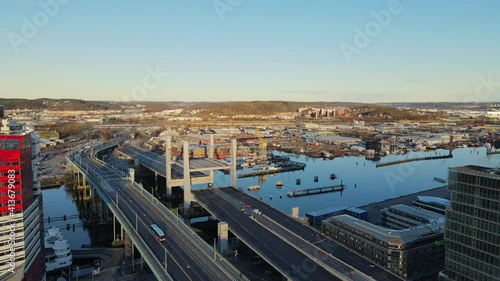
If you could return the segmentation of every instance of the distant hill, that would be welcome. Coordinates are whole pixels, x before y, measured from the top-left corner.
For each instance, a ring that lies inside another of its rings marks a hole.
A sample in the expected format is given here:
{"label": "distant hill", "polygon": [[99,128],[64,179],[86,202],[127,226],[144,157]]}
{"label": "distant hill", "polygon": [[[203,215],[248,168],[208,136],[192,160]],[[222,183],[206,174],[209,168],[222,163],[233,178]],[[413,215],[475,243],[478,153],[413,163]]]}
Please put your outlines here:
{"label": "distant hill", "polygon": [[[51,99],[47,98],[33,99],[12,99],[0,98],[0,105],[4,106],[6,110],[24,109],[33,110],[41,110],[45,109],[53,111],[76,110],[88,111],[89,110],[119,110],[124,108],[124,106],[129,107],[133,107],[137,105],[137,102],[132,103],[108,101],[87,101],[79,99]],[[159,111],[167,109],[189,106],[192,103],[174,102],[140,102],[141,105],[145,105],[145,110],[155,111]]]}
{"label": "distant hill", "polygon": [[59,110],[104,110],[109,109],[114,107],[119,108],[119,106],[113,106],[113,104],[109,102],[91,101],[87,101],[76,99],[51,99],[45,98],[29,100],[31,99],[10,99],[0,98],[0,104],[4,106],[6,110],[23,109],[34,110],[38,109]]}
{"label": "distant hill", "polygon": [[301,102],[279,101],[252,101],[248,102],[226,102],[204,103],[195,104],[189,107],[191,109],[203,109],[207,111],[203,114],[212,113],[215,115],[219,115],[232,116],[242,114],[269,115],[284,112],[297,112],[299,108],[307,107],[316,108],[334,107],[341,106],[346,107],[356,105],[356,103],[330,102]]}
{"label": "distant hill", "polygon": [[[360,118],[371,121],[382,120],[420,120],[438,118],[443,114],[438,112],[434,113],[426,113],[420,112],[414,109],[400,109],[402,103],[387,104],[383,105],[379,104],[371,104],[340,102],[301,102],[279,101],[255,101],[245,102],[241,101],[227,102],[185,102],[174,101],[170,102],[140,102],[140,109],[147,112],[156,112],[168,109],[172,109],[183,108],[189,110],[201,110],[196,115],[203,117],[210,117],[210,115],[220,116],[251,115],[262,115],[266,116],[278,113],[287,112],[297,112],[299,108],[309,107],[315,108],[348,107],[347,116],[351,118]],[[0,104],[4,106],[6,110],[16,109],[43,110],[45,109],[53,111],[76,110],[90,111],[91,110],[123,110],[136,107],[139,103],[132,103],[105,101],[88,101],[77,99],[51,99],[45,98],[29,100],[30,99],[10,99],[0,98]],[[438,103],[431,103],[426,106],[434,107]],[[412,104],[404,104],[408,108],[413,108]]]}

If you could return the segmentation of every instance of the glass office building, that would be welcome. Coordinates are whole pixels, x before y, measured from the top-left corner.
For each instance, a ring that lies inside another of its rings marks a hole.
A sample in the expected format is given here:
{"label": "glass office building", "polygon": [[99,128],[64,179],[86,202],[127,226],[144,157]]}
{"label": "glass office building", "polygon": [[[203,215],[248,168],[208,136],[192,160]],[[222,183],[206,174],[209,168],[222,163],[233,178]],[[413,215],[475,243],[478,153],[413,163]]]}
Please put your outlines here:
{"label": "glass office building", "polygon": [[445,239],[446,243],[446,259],[445,264],[446,270],[440,273],[440,280],[455,280],[459,281],[470,280],[481,281],[500,280],[500,169],[496,169],[477,166],[463,166],[449,169],[448,188],[451,194],[451,205],[446,211]]}

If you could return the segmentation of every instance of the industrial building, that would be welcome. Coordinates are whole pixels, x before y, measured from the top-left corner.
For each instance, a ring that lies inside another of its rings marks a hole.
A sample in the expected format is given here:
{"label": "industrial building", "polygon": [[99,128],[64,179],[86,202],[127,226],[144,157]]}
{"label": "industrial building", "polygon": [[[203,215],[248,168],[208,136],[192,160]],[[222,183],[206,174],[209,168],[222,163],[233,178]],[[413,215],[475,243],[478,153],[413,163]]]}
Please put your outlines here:
{"label": "industrial building", "polygon": [[405,280],[427,280],[426,278],[432,276],[437,276],[438,272],[444,267],[444,261],[445,249],[442,241],[444,232],[444,222],[438,222],[419,226],[402,230],[394,230],[375,225],[348,215],[339,215],[323,221],[322,226],[322,231],[336,241],[356,252],[361,256],[389,270],[400,277]]}
{"label": "industrial building", "polygon": [[37,136],[32,132],[25,131],[18,123],[7,120],[3,115],[3,111],[0,110],[1,129],[0,138],[0,260],[0,280],[21,280],[25,281],[38,280],[45,280],[44,248],[43,231],[43,203],[40,185],[37,178],[40,149]]}
{"label": "industrial building", "polygon": [[390,206],[381,210],[382,222],[384,226],[389,228],[396,229],[400,230],[431,223],[444,222],[444,215],[423,209],[421,209],[401,204]]}
{"label": "industrial building", "polygon": [[448,189],[451,194],[451,206],[446,211],[446,225],[445,229],[446,253],[445,271],[441,272],[440,280],[466,280],[487,281],[500,280],[500,169],[497,169],[471,165],[449,169],[448,182]]}

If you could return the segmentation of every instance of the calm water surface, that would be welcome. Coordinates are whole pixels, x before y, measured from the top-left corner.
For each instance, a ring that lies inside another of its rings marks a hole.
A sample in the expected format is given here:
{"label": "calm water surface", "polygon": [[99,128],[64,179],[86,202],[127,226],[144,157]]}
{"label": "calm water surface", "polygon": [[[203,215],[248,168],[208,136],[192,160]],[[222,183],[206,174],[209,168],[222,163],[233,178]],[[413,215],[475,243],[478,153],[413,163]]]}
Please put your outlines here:
{"label": "calm water surface", "polygon": [[[274,176],[267,175],[259,191],[247,191],[246,186],[259,184],[259,178],[245,178],[237,180],[239,187],[244,188],[245,192],[257,197],[262,197],[263,200],[287,213],[291,213],[291,207],[299,206],[299,210],[301,217],[307,212],[336,205],[360,206],[379,201],[425,190],[445,185],[434,181],[434,177],[447,179],[448,167],[453,167],[467,165],[477,165],[495,167],[500,164],[500,155],[486,155],[486,148],[462,148],[453,151],[453,158],[413,162],[390,166],[376,168],[376,164],[401,159],[448,154],[448,150],[439,150],[428,152],[414,152],[404,155],[390,155],[379,161],[367,160],[363,157],[345,157],[326,160],[277,152],[274,154],[289,156],[292,160],[308,164],[305,170],[278,174]],[[347,186],[345,192],[328,193],[292,198],[286,196],[287,192],[300,188],[313,188],[340,184],[341,182]],[[216,185],[229,185],[229,177],[221,173],[216,176]],[[281,181],[285,184],[280,190],[276,186],[276,181]],[[334,172],[338,178],[330,181],[329,175]],[[237,172],[247,172],[253,169],[246,168]],[[296,179],[301,178],[301,185],[296,185]],[[314,182],[314,176],[318,176],[318,182]],[[281,193],[283,198],[279,199]]]}
{"label": "calm water surface", "polygon": [[[403,155],[390,155],[377,162],[368,160],[363,157],[346,157],[327,160],[294,155],[275,151],[277,155],[289,156],[292,160],[308,164],[305,170],[271,175],[266,175],[264,181],[260,183],[258,178],[245,178],[237,180],[239,187],[244,188],[245,192],[263,200],[287,213],[291,213],[291,207],[299,206],[300,217],[307,212],[336,205],[359,206],[436,187],[442,186],[443,183],[433,181],[434,177],[447,179],[447,168],[466,165],[477,165],[495,167],[500,164],[500,155],[486,155],[486,148],[464,148],[453,151],[453,158],[414,162],[384,167],[376,168],[376,163],[409,158],[447,154],[448,150],[440,150],[429,152],[416,152]],[[44,206],[44,218],[78,214],[77,202],[73,201],[71,194],[66,191],[64,187],[42,191]],[[79,249],[82,244],[91,244],[91,240],[88,230],[83,230],[80,219],[76,218],[65,221],[44,222],[45,230],[52,226],[60,227],[64,236],[69,241],[71,249]],[[329,193],[293,198],[288,198],[285,194],[298,188],[310,188],[341,184],[341,180],[347,186],[344,192]],[[215,186],[229,186],[229,177],[220,173],[215,174]],[[260,191],[246,191],[247,186],[261,184]],[[285,184],[280,190],[276,186],[276,181],[281,181]],[[77,225],[75,229],[66,230],[66,224]],[[339,177],[334,180],[330,180],[329,175],[334,173]],[[239,173],[252,171],[251,167],[238,171]],[[301,179],[301,185],[296,185],[296,179]],[[319,181],[314,183],[314,176],[318,176]],[[279,199],[280,193],[284,198]]]}
{"label": "calm water surface", "polygon": [[[76,200],[74,203],[71,193],[66,192],[64,185],[56,189],[48,189],[42,191],[43,197],[43,203],[44,219],[50,218],[60,217],[66,214],[68,217],[72,215],[77,215],[79,214]],[[78,217],[74,219],[52,221],[49,223],[45,221],[44,224],[45,231],[51,227],[59,227],[63,236],[69,243],[71,249],[81,249],[81,244],[90,244],[91,239],[88,230],[83,230],[82,222]],[[71,226],[69,230],[66,229],[67,223],[71,225],[75,224],[76,225],[74,232]]]}

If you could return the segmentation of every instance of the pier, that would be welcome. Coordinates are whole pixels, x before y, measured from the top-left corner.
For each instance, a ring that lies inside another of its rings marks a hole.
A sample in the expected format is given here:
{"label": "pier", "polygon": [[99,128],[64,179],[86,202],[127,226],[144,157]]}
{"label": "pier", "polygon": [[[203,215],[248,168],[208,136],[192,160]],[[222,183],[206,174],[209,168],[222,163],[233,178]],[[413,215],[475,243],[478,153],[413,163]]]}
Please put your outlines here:
{"label": "pier", "polygon": [[486,154],[489,155],[491,155],[500,154],[500,150],[494,150],[496,151],[488,150]]}
{"label": "pier", "polygon": [[448,181],[446,180],[441,178],[435,177],[434,176],[434,181],[441,182],[441,183],[445,183]]}
{"label": "pier", "polygon": [[405,159],[393,161],[391,161],[383,163],[377,163],[376,166],[377,168],[380,167],[388,166],[393,165],[409,162],[427,160],[435,160],[439,159],[454,158],[450,150],[450,153],[447,155],[434,156],[422,157]]}
{"label": "pier", "polygon": [[47,189],[60,187],[63,183],[63,181],[62,177],[55,177],[53,178],[42,178],[40,181],[41,185],[41,189],[43,190]]}
{"label": "pier", "polygon": [[345,185],[342,184],[338,185],[324,187],[305,189],[298,189],[294,191],[286,193],[288,197],[295,197],[311,195],[324,193],[335,192],[341,192],[345,189]]}
{"label": "pier", "polygon": [[288,161],[287,163],[280,166],[279,168],[275,169],[268,169],[251,172],[239,174],[237,177],[240,178],[259,176],[278,173],[289,172],[291,171],[304,170],[307,164],[293,161]]}

